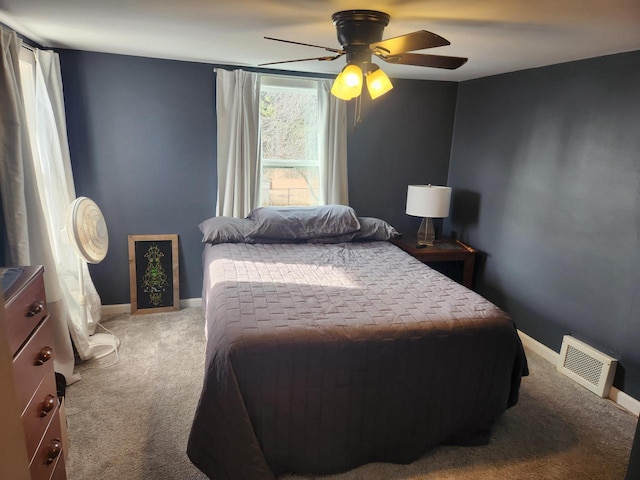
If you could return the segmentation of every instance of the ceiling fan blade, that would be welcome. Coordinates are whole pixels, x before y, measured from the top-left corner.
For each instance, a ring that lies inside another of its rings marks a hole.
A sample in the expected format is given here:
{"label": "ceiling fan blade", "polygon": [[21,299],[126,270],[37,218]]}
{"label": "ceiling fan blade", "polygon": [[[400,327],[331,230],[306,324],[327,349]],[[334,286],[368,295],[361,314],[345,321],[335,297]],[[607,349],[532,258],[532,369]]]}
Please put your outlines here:
{"label": "ceiling fan blade", "polygon": [[340,54],[344,54],[346,52],[343,50],[333,48],[310,44],[299,42],[287,40],[280,39],[271,37],[266,37],[266,36],[263,38],[270,40],[276,41],[293,44],[312,47],[317,48],[321,48],[327,51]]}
{"label": "ceiling fan blade", "polygon": [[258,66],[262,66],[279,64],[288,63],[308,61],[314,60],[325,61],[331,61],[336,59],[343,55],[342,54],[338,54],[338,55],[331,57],[332,56],[318,57],[308,58],[292,60],[272,62],[259,64]]}
{"label": "ceiling fan blade", "polygon": [[450,45],[450,42],[442,37],[429,31],[422,30],[411,33],[369,44],[371,51],[377,54],[379,52],[386,55],[396,55],[402,53],[442,46]]}
{"label": "ceiling fan blade", "polygon": [[388,56],[378,56],[383,60],[389,63],[396,64],[401,64],[448,69],[456,69],[465,64],[469,58],[447,56],[407,53],[403,53],[398,55]]}

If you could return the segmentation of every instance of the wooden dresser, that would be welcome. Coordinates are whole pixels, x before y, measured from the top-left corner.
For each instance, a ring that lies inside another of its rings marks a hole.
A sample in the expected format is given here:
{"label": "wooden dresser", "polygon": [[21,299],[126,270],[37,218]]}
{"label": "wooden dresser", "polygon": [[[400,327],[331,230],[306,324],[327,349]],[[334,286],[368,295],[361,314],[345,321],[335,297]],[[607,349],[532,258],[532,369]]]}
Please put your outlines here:
{"label": "wooden dresser", "polygon": [[62,442],[58,400],[53,361],[53,326],[46,304],[42,267],[21,267],[22,270],[4,293],[5,301],[4,321],[10,350],[13,355],[13,366],[15,382],[15,389],[21,414],[25,442],[32,480],[61,480],[66,479]]}

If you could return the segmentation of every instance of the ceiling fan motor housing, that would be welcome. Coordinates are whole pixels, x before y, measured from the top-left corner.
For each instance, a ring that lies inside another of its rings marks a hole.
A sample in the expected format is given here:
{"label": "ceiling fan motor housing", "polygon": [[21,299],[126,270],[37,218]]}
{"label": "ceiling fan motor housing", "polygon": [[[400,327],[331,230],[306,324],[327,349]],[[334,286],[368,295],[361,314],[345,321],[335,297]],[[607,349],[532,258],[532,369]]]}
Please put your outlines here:
{"label": "ceiling fan motor housing", "polygon": [[332,17],[333,22],[336,27],[338,40],[346,52],[347,58],[347,63],[363,64],[367,64],[371,63],[371,51],[369,48],[369,44],[381,41],[384,29],[388,24],[391,17],[387,14],[382,12],[370,10],[348,10],[334,13]]}

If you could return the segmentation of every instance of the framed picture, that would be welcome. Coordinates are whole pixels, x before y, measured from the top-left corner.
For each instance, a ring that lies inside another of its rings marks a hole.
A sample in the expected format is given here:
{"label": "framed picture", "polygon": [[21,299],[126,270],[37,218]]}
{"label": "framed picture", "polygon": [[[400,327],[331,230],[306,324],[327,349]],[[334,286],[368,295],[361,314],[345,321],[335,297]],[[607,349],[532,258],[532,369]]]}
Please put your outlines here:
{"label": "framed picture", "polygon": [[130,283],[131,314],[153,313],[179,310],[179,274],[178,251],[178,234],[168,234],[166,235],[128,235],[128,242]]}

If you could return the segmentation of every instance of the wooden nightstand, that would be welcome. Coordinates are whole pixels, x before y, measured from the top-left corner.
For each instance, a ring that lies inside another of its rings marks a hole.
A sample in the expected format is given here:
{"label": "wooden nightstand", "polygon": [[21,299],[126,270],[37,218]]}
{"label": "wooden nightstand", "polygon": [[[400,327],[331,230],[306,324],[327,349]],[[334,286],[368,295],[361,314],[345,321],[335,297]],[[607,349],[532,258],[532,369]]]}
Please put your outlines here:
{"label": "wooden nightstand", "polygon": [[475,257],[476,250],[469,246],[457,240],[447,239],[438,239],[434,242],[434,246],[429,246],[422,248],[417,248],[417,242],[415,237],[401,237],[390,240],[391,242],[417,259],[428,264],[432,262],[446,262],[463,261],[462,284],[468,288],[472,288]]}

